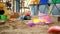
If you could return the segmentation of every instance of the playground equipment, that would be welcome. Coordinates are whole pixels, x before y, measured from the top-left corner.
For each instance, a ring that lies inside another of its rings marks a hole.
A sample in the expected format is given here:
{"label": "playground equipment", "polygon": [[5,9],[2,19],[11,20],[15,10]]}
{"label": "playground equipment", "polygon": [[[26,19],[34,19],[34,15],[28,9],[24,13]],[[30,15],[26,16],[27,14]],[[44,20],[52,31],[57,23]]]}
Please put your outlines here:
{"label": "playground equipment", "polygon": [[60,5],[56,5],[60,3],[60,0],[40,0],[40,5],[49,5],[44,8],[43,6],[45,12],[46,7],[48,7],[48,14],[52,16],[52,17],[55,16],[57,21],[59,21],[59,19],[57,20],[58,17],[60,17],[60,11],[59,13],[60,9],[58,6]]}
{"label": "playground equipment", "polygon": [[0,20],[6,20],[10,18],[10,13],[6,8],[3,3],[4,2],[0,2]]}

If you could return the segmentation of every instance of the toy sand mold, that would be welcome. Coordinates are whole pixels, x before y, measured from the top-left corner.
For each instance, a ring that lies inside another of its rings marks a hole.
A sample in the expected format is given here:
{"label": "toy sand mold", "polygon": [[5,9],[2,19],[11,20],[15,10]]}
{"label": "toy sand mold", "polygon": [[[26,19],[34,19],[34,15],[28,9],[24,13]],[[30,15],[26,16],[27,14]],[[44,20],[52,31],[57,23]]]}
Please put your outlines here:
{"label": "toy sand mold", "polygon": [[0,23],[2,21],[3,22],[10,18],[10,14],[9,16],[10,13],[6,8],[4,4],[1,2],[0,3]]}

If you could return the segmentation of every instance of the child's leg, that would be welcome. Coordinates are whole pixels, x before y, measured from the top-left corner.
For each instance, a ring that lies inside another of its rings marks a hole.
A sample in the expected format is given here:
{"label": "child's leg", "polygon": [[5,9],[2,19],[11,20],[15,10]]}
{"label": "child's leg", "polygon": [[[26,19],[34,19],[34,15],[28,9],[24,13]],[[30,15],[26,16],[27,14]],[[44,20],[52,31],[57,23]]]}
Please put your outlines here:
{"label": "child's leg", "polygon": [[33,16],[37,16],[38,14],[38,5],[31,5],[30,7],[31,15]]}
{"label": "child's leg", "polygon": [[48,6],[46,5],[39,5],[39,11],[44,14],[48,14]]}

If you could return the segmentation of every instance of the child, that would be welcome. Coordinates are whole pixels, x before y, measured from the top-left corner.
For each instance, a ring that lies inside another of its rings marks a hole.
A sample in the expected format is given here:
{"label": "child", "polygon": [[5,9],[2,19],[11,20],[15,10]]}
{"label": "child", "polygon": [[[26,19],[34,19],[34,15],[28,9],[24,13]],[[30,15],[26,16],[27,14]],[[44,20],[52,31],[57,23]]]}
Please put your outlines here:
{"label": "child", "polygon": [[25,13],[24,20],[31,20],[31,18],[30,13],[31,15],[30,11],[26,11]]}

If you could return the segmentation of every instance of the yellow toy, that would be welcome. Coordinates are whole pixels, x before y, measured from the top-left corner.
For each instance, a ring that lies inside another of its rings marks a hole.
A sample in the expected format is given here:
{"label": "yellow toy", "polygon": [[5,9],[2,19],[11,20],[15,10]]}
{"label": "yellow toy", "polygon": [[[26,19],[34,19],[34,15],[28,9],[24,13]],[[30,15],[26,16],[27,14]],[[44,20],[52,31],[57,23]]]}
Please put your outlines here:
{"label": "yellow toy", "polygon": [[0,10],[4,10],[4,14],[2,15],[7,15],[9,19],[10,17],[10,12],[8,11],[3,3],[4,2],[0,2]]}
{"label": "yellow toy", "polygon": [[46,22],[46,19],[40,19],[40,22]]}
{"label": "yellow toy", "polygon": [[35,24],[39,22],[40,22],[40,20],[35,18],[34,20],[33,18],[33,23]]}
{"label": "yellow toy", "polygon": [[46,22],[46,19],[42,19],[34,18],[33,21],[34,24]]}

